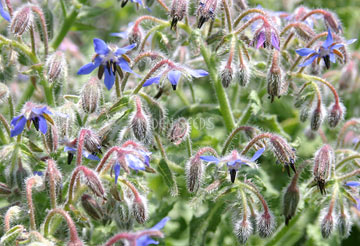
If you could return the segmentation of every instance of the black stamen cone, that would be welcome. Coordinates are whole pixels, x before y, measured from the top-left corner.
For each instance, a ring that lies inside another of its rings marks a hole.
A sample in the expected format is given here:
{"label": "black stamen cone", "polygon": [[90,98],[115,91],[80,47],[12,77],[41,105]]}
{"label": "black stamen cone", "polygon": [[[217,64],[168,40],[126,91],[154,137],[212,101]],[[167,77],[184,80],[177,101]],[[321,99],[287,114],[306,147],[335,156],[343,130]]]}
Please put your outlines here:
{"label": "black stamen cone", "polygon": [[172,84],[172,87],[174,91],[176,90],[177,86],[176,84]]}
{"label": "black stamen cone", "polygon": [[327,55],[323,57],[323,59],[325,63],[326,68],[329,69],[330,67],[330,57],[331,56]]}
{"label": "black stamen cone", "polygon": [[114,75],[115,75],[117,68],[116,70],[116,66],[117,66],[115,62],[113,62],[112,65],[113,71],[112,71]]}
{"label": "black stamen cone", "polygon": [[172,30],[176,30],[177,22],[178,22],[178,18],[176,17],[174,17],[171,22],[170,30],[171,29]]}
{"label": "black stamen cone", "polygon": [[39,117],[36,117],[32,119],[34,125],[37,131],[39,131],[39,119],[40,121]]}
{"label": "black stamen cone", "polygon": [[105,69],[103,65],[100,65],[98,71],[98,79],[101,80],[103,76],[104,72]]}
{"label": "black stamen cone", "polygon": [[206,21],[206,18],[202,16],[199,18],[198,26],[199,30]]}
{"label": "black stamen cone", "polygon": [[290,162],[290,166],[291,168],[294,172],[295,173],[296,173],[296,169],[294,163],[294,162],[291,158]]}
{"label": "black stamen cone", "polygon": [[236,176],[236,170],[235,169],[231,169],[230,172],[231,182],[234,183]]}
{"label": "black stamen cone", "polygon": [[286,162],[285,166],[284,166],[287,172],[289,177],[291,176],[290,173],[290,169],[288,164]]}
{"label": "black stamen cone", "polygon": [[121,2],[121,6],[122,8],[125,7],[128,1],[129,0],[124,0]]}
{"label": "black stamen cone", "polygon": [[320,190],[320,192],[323,196],[324,195],[326,194],[325,185],[325,181],[323,180],[318,180],[317,184]]}
{"label": "black stamen cone", "polygon": [[73,159],[74,155],[73,153],[68,152],[67,163],[70,165]]}

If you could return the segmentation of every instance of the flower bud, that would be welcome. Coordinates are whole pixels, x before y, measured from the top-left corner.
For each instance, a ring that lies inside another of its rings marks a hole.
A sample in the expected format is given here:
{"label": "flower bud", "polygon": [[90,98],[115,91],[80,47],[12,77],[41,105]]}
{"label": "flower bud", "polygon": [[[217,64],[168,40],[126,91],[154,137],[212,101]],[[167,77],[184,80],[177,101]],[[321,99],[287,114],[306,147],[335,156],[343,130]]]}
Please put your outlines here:
{"label": "flower bud", "polygon": [[203,24],[209,20],[210,19],[214,19],[215,17],[215,13],[217,5],[217,0],[200,0],[199,2],[199,6],[197,10],[198,24],[198,28],[201,28]]}
{"label": "flower bud", "polygon": [[310,41],[316,34],[312,28],[308,25],[304,23],[300,22],[294,27],[295,31],[295,32],[298,37],[306,42]]}
{"label": "flower bud", "polygon": [[5,84],[0,82],[0,102],[4,102],[8,99],[9,95],[10,91],[9,93],[9,88]]}
{"label": "flower bud", "polygon": [[324,21],[326,26],[331,28],[331,30],[338,34],[341,33],[342,33],[342,26],[339,19],[338,18],[335,14],[330,12],[325,12],[327,13],[323,15],[324,17]]}
{"label": "flower bud", "polygon": [[272,135],[270,139],[270,142],[272,146],[273,150],[273,152],[279,161],[284,164],[289,176],[290,176],[290,174],[289,165],[296,174],[295,164],[294,166],[296,159],[295,150],[288,144],[286,140],[281,137],[276,135]]}
{"label": "flower bud", "polygon": [[326,239],[327,238],[331,235],[332,232],[334,227],[334,223],[332,213],[326,213],[326,214],[322,220],[321,223],[321,231],[322,237]]}
{"label": "flower bud", "polygon": [[25,5],[17,11],[15,12],[11,22],[10,31],[16,36],[20,36],[32,26],[33,22],[33,13],[30,5]]}
{"label": "flower bud", "polygon": [[0,196],[6,196],[11,194],[12,193],[10,188],[4,183],[0,182]]}
{"label": "flower bud", "polygon": [[250,222],[247,218],[243,218],[242,220],[235,223],[234,228],[234,232],[236,235],[238,240],[241,244],[245,244],[253,232],[253,230],[252,226]]}
{"label": "flower bud", "polygon": [[221,78],[222,84],[224,88],[228,88],[229,86],[232,81],[233,71],[231,67],[229,66],[225,66],[224,70],[221,73]]}
{"label": "flower bud", "polygon": [[339,233],[342,238],[347,238],[350,234],[351,227],[352,225],[351,220],[347,212],[345,211],[343,211],[339,216],[337,220],[337,226]]}
{"label": "flower bud", "polygon": [[308,119],[309,115],[309,107],[306,105],[304,105],[300,110],[300,120],[301,122],[305,122]]}
{"label": "flower bud", "polygon": [[328,119],[329,125],[329,126],[333,128],[337,126],[340,121],[343,120],[345,109],[345,107],[340,103],[335,103],[329,107]]}
{"label": "flower bud", "polygon": [[204,167],[202,162],[200,158],[196,155],[190,159],[186,164],[185,168],[185,172],[187,184],[188,191],[192,193],[196,193],[202,183],[204,172]]}
{"label": "flower bud", "polygon": [[263,238],[268,237],[272,234],[275,227],[275,224],[274,217],[269,211],[265,211],[258,217],[257,222],[257,228],[259,235],[259,236]]}
{"label": "flower bud", "polygon": [[189,136],[190,130],[190,126],[188,122],[185,118],[179,118],[173,123],[169,131],[168,137],[170,141],[174,143],[175,145],[179,145],[182,141]]}
{"label": "flower bud", "polygon": [[128,199],[129,198],[124,197],[124,198],[121,202],[117,202],[116,205],[115,212],[113,213],[115,222],[119,229],[128,230],[132,229],[134,221],[133,218],[132,204],[131,203]]}
{"label": "flower bud", "polygon": [[279,62],[280,64],[279,52],[276,50],[274,50],[272,58],[272,62],[269,70],[267,76],[267,90],[272,103],[274,99],[274,97],[278,97],[279,99],[281,95],[282,95],[287,92],[287,87],[285,82],[282,77],[282,73]]}
{"label": "flower bud", "polygon": [[50,152],[48,153],[53,153],[57,150],[58,144],[58,137],[57,128],[55,125],[49,124],[48,125],[49,129],[47,131],[45,135],[45,141],[46,149]]}
{"label": "flower bud", "polygon": [[283,197],[283,214],[285,218],[285,225],[288,225],[290,219],[295,215],[300,198],[300,193],[298,188],[296,184],[291,183],[286,190]]}
{"label": "flower bud", "polygon": [[90,153],[94,153],[101,152],[101,141],[98,135],[98,134],[91,130],[89,130],[89,134],[86,134],[86,136],[84,142],[84,146]]}
{"label": "flower bud", "polygon": [[133,133],[136,139],[140,141],[146,141],[149,137],[151,133],[149,117],[144,111],[142,107],[141,100],[139,97],[136,97],[136,109],[132,117],[131,116],[130,126]]}
{"label": "flower bud", "polygon": [[93,113],[97,110],[99,103],[101,95],[101,92],[97,77],[92,77],[84,86],[82,90],[80,95],[81,101],[81,105],[84,112],[89,114]]}
{"label": "flower bud", "polygon": [[4,235],[2,235],[0,242],[1,245],[16,245],[17,243],[17,239],[23,235],[25,229],[24,226],[20,225],[16,225],[8,230]]}
{"label": "flower bud", "polygon": [[171,24],[171,29],[176,29],[177,22],[182,20],[186,13],[187,7],[187,0],[172,0],[170,15],[171,19],[172,17]]}
{"label": "flower bud", "polygon": [[[55,161],[51,159],[48,159],[47,162],[47,167],[45,173],[45,183],[47,187],[47,190],[50,190],[50,182],[54,182],[55,186],[56,193],[57,195],[61,195],[62,185],[62,175],[60,171],[57,166]],[[50,180],[51,177],[54,180]]]}
{"label": "flower bud", "polygon": [[146,221],[148,217],[148,213],[146,201],[145,197],[144,197],[140,195],[139,196],[135,198],[133,203],[132,206],[133,215],[138,223],[142,224]]}
{"label": "flower bud", "polygon": [[59,139],[69,139],[72,135],[72,131],[74,123],[75,125],[74,121],[73,104],[69,102],[64,104],[60,109],[59,107],[59,114],[56,115],[56,123],[58,130]]}
{"label": "flower bud", "polygon": [[314,166],[313,173],[315,182],[317,182],[317,184],[320,190],[321,194],[325,194],[326,193],[325,188],[325,184],[326,180],[330,177],[331,169],[332,165],[334,165],[334,153],[332,147],[329,145],[324,145],[315,153]]}
{"label": "flower bud", "polygon": [[66,61],[65,56],[61,51],[58,51],[53,54],[49,56],[47,60],[45,65],[49,81],[51,82],[59,80],[66,77],[67,75],[67,65]]}
{"label": "flower bud", "polygon": [[236,79],[240,85],[240,86],[245,87],[249,83],[250,77],[249,69],[248,69],[246,64],[242,63],[241,62],[238,68],[238,69],[235,74],[236,78]]}
{"label": "flower bud", "polygon": [[131,30],[128,35],[128,40],[130,44],[136,44],[136,48],[138,48],[141,42],[142,38],[142,34],[140,28],[138,26],[134,26]]}
{"label": "flower bud", "polygon": [[84,166],[78,166],[78,168],[76,168],[73,174],[73,175],[77,175],[76,174],[77,169],[81,169],[86,184],[89,188],[89,189],[93,191],[93,193],[102,198],[105,199],[105,191],[101,181],[97,173],[91,169],[88,168]]}
{"label": "flower bud", "polygon": [[83,194],[81,198],[81,204],[86,213],[93,219],[96,220],[101,220],[103,216],[103,212],[100,206],[94,198],[87,194]]}
{"label": "flower bud", "polygon": [[320,107],[316,107],[313,111],[312,113],[310,122],[311,130],[315,131],[319,130],[320,127],[322,123],[325,116],[325,110],[322,105]]}

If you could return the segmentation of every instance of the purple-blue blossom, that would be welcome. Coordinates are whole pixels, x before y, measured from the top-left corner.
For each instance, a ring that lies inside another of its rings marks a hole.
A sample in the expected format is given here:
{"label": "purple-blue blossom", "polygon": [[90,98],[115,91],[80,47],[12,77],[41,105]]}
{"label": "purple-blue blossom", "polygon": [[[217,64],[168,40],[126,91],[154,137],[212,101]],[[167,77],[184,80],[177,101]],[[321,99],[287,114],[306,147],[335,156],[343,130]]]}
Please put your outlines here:
{"label": "purple-blue blossom", "polygon": [[350,181],[346,182],[346,185],[351,187],[355,187],[360,186],[360,182],[356,181]]}
{"label": "purple-blue blossom", "polygon": [[13,137],[18,135],[21,134],[25,127],[25,123],[29,127],[31,123],[31,121],[38,132],[39,130],[44,134],[46,133],[48,128],[47,123],[48,122],[52,123],[50,124],[55,124],[50,116],[51,114],[52,116],[52,112],[50,112],[46,106],[40,106],[30,102],[27,102],[24,107],[23,113],[13,118],[11,122],[11,127],[10,136]]}
{"label": "purple-blue blossom", "polygon": [[[146,235],[145,236],[139,237],[136,241],[136,246],[146,246],[152,244],[159,244],[159,242]],[[170,219],[169,217],[166,217],[164,218],[154,226],[148,230],[161,230],[166,224]]]}
{"label": "purple-blue blossom", "polygon": [[5,10],[3,6],[1,0],[0,2],[0,14],[6,21],[11,22],[11,18],[8,12],[6,11]]}
{"label": "purple-blue blossom", "polygon": [[208,76],[208,72],[204,70],[198,69],[192,69],[185,67],[180,66],[178,67],[174,67],[170,69],[168,69],[158,75],[158,76],[150,78],[151,79],[146,80],[142,87],[145,87],[154,84],[159,84],[161,80],[164,80],[166,76],[168,80],[171,84],[174,91],[176,88],[182,74],[187,75],[189,75],[195,78],[198,78]]}
{"label": "purple-blue blossom", "polygon": [[133,72],[128,63],[128,58],[124,55],[133,49],[136,45],[135,43],[125,47],[119,48],[115,45],[107,45],[103,40],[95,38],[93,41],[94,45],[94,49],[96,54],[92,62],[85,65],[81,67],[77,73],[78,75],[82,75],[89,74],[98,67],[98,77],[100,81],[105,73],[105,77],[104,82],[109,91],[113,86],[115,81],[116,73],[121,77],[123,77],[123,71],[137,75],[137,74]]}
{"label": "purple-blue blossom", "polygon": [[[68,152],[68,164],[70,164],[74,155],[75,154],[77,150],[75,148],[67,146],[64,147],[64,152]],[[98,161],[101,159],[99,157],[94,154],[92,154],[88,151],[84,149],[83,150],[82,154],[86,159]]]}
{"label": "purple-blue blossom", "polygon": [[[315,50],[310,48],[304,48],[298,49],[297,48],[296,53],[301,56],[307,57],[303,63],[298,66],[303,67],[304,67],[311,64],[315,61],[316,58],[318,58],[318,62],[319,64],[321,57],[324,61],[325,65],[327,69],[329,69],[331,63],[336,63],[336,56],[342,59],[344,57],[338,49],[345,46],[343,45],[345,44],[337,43],[333,42],[333,37],[330,28],[328,28],[328,33],[326,41],[321,45],[318,51]],[[347,41],[347,44],[351,44],[355,42],[356,40],[357,39],[352,39]]]}
{"label": "purple-blue blossom", "polygon": [[222,162],[227,164],[228,169],[230,173],[231,181],[234,183],[236,177],[236,173],[241,166],[243,165],[247,165],[251,167],[256,168],[257,166],[255,162],[263,153],[265,150],[265,148],[262,148],[256,151],[256,152],[250,160],[243,156],[239,154],[237,150],[233,150],[230,154],[221,158],[220,159],[214,156],[200,156],[200,160],[201,159],[208,162],[214,162],[217,164]]}

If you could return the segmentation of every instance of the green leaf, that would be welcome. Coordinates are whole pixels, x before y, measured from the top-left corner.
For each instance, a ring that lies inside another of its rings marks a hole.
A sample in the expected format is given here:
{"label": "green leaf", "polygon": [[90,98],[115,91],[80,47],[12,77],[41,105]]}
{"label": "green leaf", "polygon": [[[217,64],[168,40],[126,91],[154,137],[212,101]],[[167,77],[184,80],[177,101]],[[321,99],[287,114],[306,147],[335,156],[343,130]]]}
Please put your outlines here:
{"label": "green leaf", "polygon": [[252,90],[249,95],[248,98],[250,102],[251,111],[253,115],[257,115],[261,110],[261,101],[256,91],[254,90]]}
{"label": "green leaf", "polygon": [[280,124],[277,119],[277,116],[275,115],[261,114],[263,115],[258,116],[255,121],[257,125],[264,128],[265,129],[270,131],[271,132],[277,133],[284,137],[288,139],[291,139],[289,135],[285,132],[283,128]]}
{"label": "green leaf", "polygon": [[164,159],[161,159],[158,166],[157,165],[157,169],[162,176],[166,184],[169,188],[172,195],[177,195],[178,191],[178,190],[175,178],[172,172],[169,167],[168,163],[167,163],[168,161]]}

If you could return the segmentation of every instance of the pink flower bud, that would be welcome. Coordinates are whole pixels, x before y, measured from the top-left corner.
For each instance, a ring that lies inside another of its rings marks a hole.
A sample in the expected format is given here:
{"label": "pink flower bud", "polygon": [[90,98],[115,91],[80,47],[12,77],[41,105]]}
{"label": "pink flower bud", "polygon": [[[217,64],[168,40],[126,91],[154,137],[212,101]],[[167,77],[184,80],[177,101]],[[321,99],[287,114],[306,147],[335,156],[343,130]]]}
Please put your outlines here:
{"label": "pink flower bud", "polygon": [[273,150],[273,152],[279,161],[284,164],[284,166],[286,169],[290,177],[290,174],[289,165],[296,174],[295,164],[296,158],[295,150],[288,144],[286,140],[281,137],[276,135],[272,135],[270,139],[270,142],[272,146]]}
{"label": "pink flower bud", "polygon": [[209,20],[210,19],[214,19],[215,17],[215,13],[217,6],[217,0],[200,0],[198,9],[197,10],[198,24],[198,28],[201,28],[203,24]]}
{"label": "pink flower bud", "polygon": [[237,82],[241,85],[239,86],[245,87],[249,83],[250,77],[250,73],[248,68],[246,64],[242,63],[241,62],[238,68],[238,69],[235,74],[236,78],[235,78]]}
{"label": "pink flower bud", "polygon": [[285,94],[287,90],[287,86],[286,83],[282,77],[282,71],[280,67],[280,62],[279,51],[275,50],[274,50],[272,58],[272,62],[269,70],[267,76],[267,90],[272,103],[274,99],[274,97],[276,97],[280,98],[281,95]]}
{"label": "pink flower bud", "polygon": [[321,231],[322,237],[326,239],[327,238],[330,236],[333,231],[334,227],[334,220],[332,214],[333,213],[326,213],[321,222]]}
{"label": "pink flower bud", "polygon": [[150,124],[149,117],[144,111],[142,107],[141,99],[138,97],[136,97],[136,108],[134,113],[132,117],[131,116],[130,126],[135,138],[142,142],[147,141],[147,138],[149,138],[151,134],[151,129]]}
{"label": "pink flower bud", "polygon": [[251,223],[248,218],[243,218],[243,219],[235,223],[234,228],[234,232],[236,235],[238,240],[241,244],[245,244],[250,236],[252,235],[253,231],[253,229]]}
{"label": "pink flower bud", "polygon": [[16,36],[20,36],[32,26],[33,22],[33,13],[30,5],[25,5],[17,11],[15,12],[11,22],[10,31]]}
{"label": "pink flower bud", "polygon": [[132,211],[133,209],[133,215],[138,223],[143,224],[148,218],[148,211],[145,197],[144,197],[140,195],[134,198],[133,205]]}
{"label": "pink flower bud", "polygon": [[45,141],[46,149],[51,153],[55,152],[57,150],[58,146],[58,137],[57,128],[55,125],[49,124],[48,125],[49,129],[47,131],[45,135]]}
{"label": "pink flower bud", "polygon": [[64,79],[67,75],[67,65],[66,61],[65,56],[62,52],[58,51],[53,54],[49,56],[47,60],[45,65],[49,81],[52,82],[58,80]]}
{"label": "pink flower bud", "polygon": [[263,238],[268,237],[273,233],[275,226],[274,216],[268,211],[265,211],[258,217],[257,222],[257,228],[259,235],[259,236]]}
{"label": "pink flower bud", "polygon": [[131,30],[128,35],[128,39],[130,44],[136,44],[136,48],[139,47],[140,44],[142,39],[142,34],[140,29],[138,25],[134,25],[134,26]]}
{"label": "pink flower bud", "polygon": [[332,165],[334,165],[334,153],[332,147],[329,145],[324,145],[315,153],[314,166],[313,172],[314,178],[315,182],[316,181],[321,193],[322,194],[326,193],[325,188],[325,184],[326,180],[330,177],[331,169]]}
{"label": "pink flower bud", "polygon": [[343,120],[345,112],[345,108],[342,103],[333,103],[329,108],[328,118],[329,126],[333,128],[337,126],[340,121]]}
{"label": "pink flower bud", "polygon": [[99,204],[98,203],[94,198],[87,194],[83,194],[81,198],[81,204],[86,213],[87,213],[92,219],[100,221],[103,217],[103,212]]}
{"label": "pink flower bud", "polygon": [[325,115],[325,110],[323,106],[322,105],[319,107],[315,107],[315,108],[312,113],[310,122],[311,130],[315,131],[319,130],[320,127],[324,119]]}
{"label": "pink flower bud", "polygon": [[306,24],[301,22],[300,22],[294,27],[295,31],[295,32],[298,37],[306,42],[310,41],[316,34],[312,28]]}
{"label": "pink flower bud", "polygon": [[80,95],[81,99],[81,103],[83,111],[88,114],[93,113],[97,110],[99,103],[101,95],[101,92],[97,77],[93,77],[84,85]]}
{"label": "pink flower bud", "polygon": [[203,180],[204,171],[204,166],[199,156],[196,155],[190,159],[186,164],[185,168],[185,172],[187,184],[188,191],[195,194],[201,185]]}
{"label": "pink flower bud", "polygon": [[340,21],[336,15],[337,14],[335,14],[331,12],[327,12],[323,15],[324,17],[324,21],[327,27],[330,27],[333,32],[340,34],[338,33],[342,33],[342,26]]}
{"label": "pink flower bud", "polygon": [[190,126],[188,122],[185,118],[179,118],[174,122],[169,130],[168,139],[176,145],[178,145],[188,137],[190,132]]}
{"label": "pink flower bud", "polygon": [[91,130],[89,130],[89,134],[86,134],[85,137],[84,142],[84,146],[90,153],[94,153],[101,152],[101,141],[98,135],[98,134]]}

